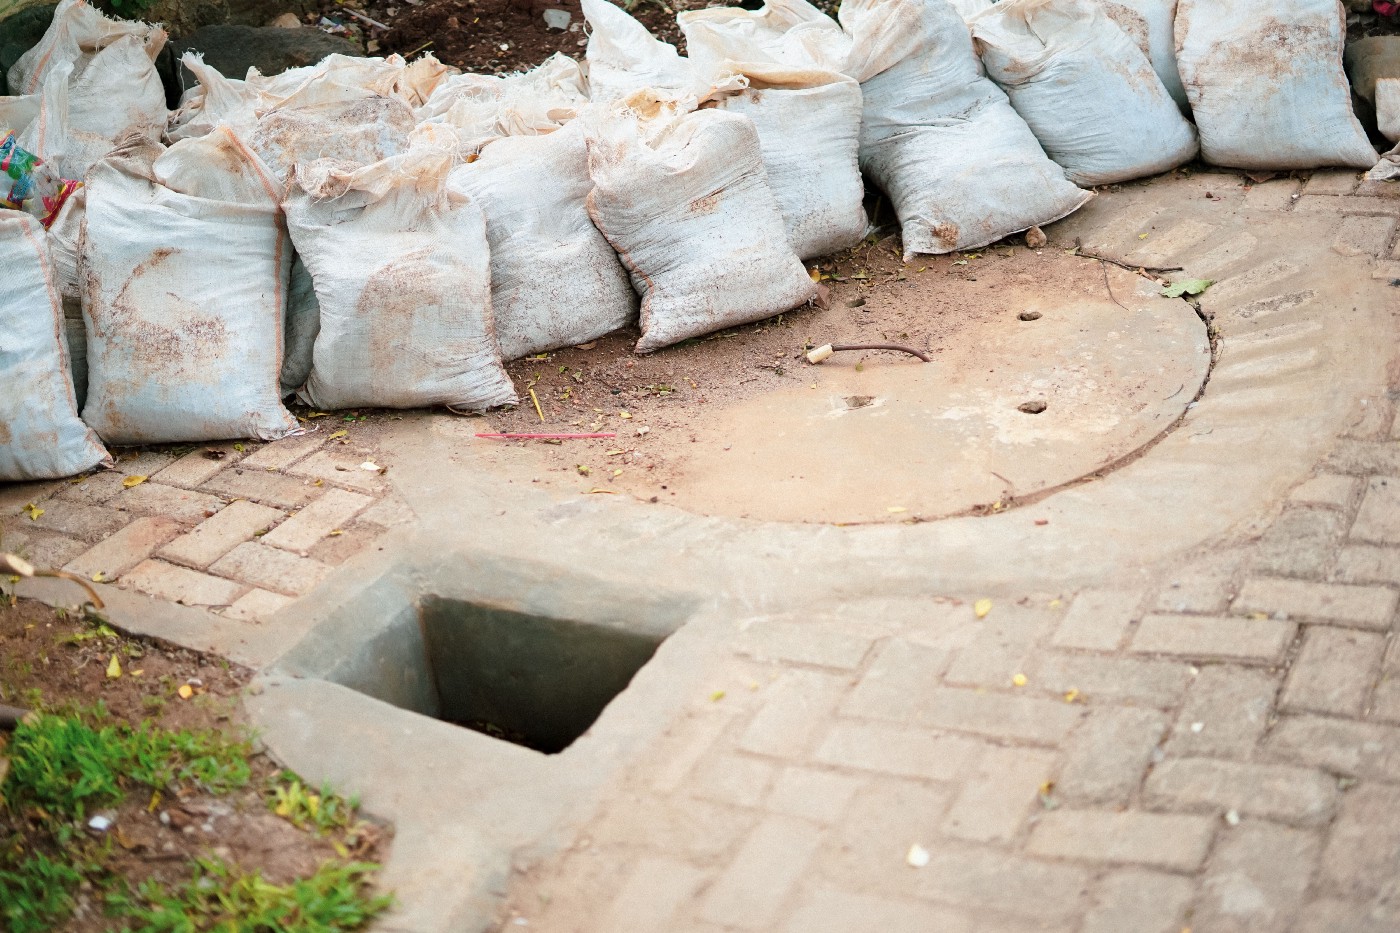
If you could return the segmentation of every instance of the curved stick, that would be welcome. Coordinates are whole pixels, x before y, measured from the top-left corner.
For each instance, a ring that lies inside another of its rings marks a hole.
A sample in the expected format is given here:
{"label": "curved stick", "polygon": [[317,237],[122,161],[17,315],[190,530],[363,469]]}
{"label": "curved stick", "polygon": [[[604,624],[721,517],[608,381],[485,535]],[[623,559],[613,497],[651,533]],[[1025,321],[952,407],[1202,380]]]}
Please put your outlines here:
{"label": "curved stick", "polygon": [[915,356],[925,363],[932,362],[931,357],[924,352],[904,345],[883,344],[828,344],[811,350],[807,355],[809,362],[816,364],[826,360],[833,352],[846,351],[886,350],[906,353]]}

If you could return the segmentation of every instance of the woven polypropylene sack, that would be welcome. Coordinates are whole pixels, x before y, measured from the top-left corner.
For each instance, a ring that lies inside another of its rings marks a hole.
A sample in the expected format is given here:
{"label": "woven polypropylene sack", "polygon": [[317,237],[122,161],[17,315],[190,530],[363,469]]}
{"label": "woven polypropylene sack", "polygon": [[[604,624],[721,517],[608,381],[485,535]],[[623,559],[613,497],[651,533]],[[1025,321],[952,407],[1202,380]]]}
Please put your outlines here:
{"label": "woven polypropylene sack", "polygon": [[1352,110],[1350,90],[1343,68],[1345,13],[1339,0],[1277,0],[1263,5],[1243,0],[1180,0],[1175,25],[1179,69],[1200,135],[1202,159],[1213,164],[1243,169],[1290,170],[1329,166],[1371,168],[1379,158]]}
{"label": "woven polypropylene sack", "polygon": [[1198,149],[1196,134],[1168,93],[1145,53],[1094,0],[1004,0],[971,20],[972,33],[989,76],[1006,91],[1014,108],[1031,128],[1050,157],[1064,168],[1068,178],[1084,187],[1111,184],[1168,171],[1194,158]]}
{"label": "woven polypropylene sack", "polygon": [[965,22],[945,0],[845,0],[839,14],[853,41],[847,73],[861,82],[863,101],[860,160],[863,170],[889,197],[901,222],[905,256],[979,248],[1011,234],[1064,217],[1086,203],[1093,195],[1074,186],[1048,157],[1026,123],[1012,108],[1004,92],[986,77]]}
{"label": "woven polypropylene sack", "polygon": [[148,142],[122,148],[94,167],[89,177],[86,221],[79,252],[88,343],[89,381],[83,417],[107,442],[131,444],[197,441],[242,437],[273,440],[297,431],[297,422],[280,403],[278,387],[290,248],[279,212],[276,186],[265,166],[225,127],[203,138],[183,140],[166,150]]}
{"label": "woven polypropylene sack", "polygon": [[0,211],[0,254],[4,259],[5,276],[0,281],[0,379],[6,388],[0,394],[0,481],[51,479],[83,472],[109,459],[95,433],[79,419],[69,374],[59,291],[51,268],[41,222],[22,211]]}
{"label": "woven polypropylene sack", "polygon": [[766,181],[757,129],[747,117],[712,109],[683,113],[683,105],[642,92],[588,121],[590,174],[595,186],[588,198],[589,215],[623,260],[642,299],[640,352],[652,351],[688,338],[772,316],[802,304],[815,293],[815,286],[787,239],[781,214]]}
{"label": "woven polypropylene sack", "polygon": [[863,204],[864,190],[858,159],[862,104],[860,88],[854,80],[834,72],[749,63],[732,66],[748,81],[746,90],[717,99],[714,107],[750,118],[757,129],[768,183],[781,211],[791,245],[802,259],[828,255],[853,246],[864,236],[868,223]]}
{"label": "woven polypropylene sack", "polygon": [[449,188],[477,201],[485,215],[491,262],[492,309],[503,359],[511,359],[586,342],[629,324],[637,315],[637,301],[627,274],[607,240],[595,228],[587,212],[586,197],[592,189],[585,138],[580,124],[572,124],[549,135],[508,137],[489,143],[475,162],[455,168],[449,177]]}
{"label": "woven polypropylene sack", "polygon": [[502,367],[491,313],[489,252],[484,219],[477,205],[449,192],[445,183],[453,161],[450,151],[411,151],[363,168],[349,169],[327,160],[298,166],[284,207],[294,245],[311,274],[320,313],[310,376],[297,396],[317,408],[449,406],[477,410],[516,402],[516,394]]}

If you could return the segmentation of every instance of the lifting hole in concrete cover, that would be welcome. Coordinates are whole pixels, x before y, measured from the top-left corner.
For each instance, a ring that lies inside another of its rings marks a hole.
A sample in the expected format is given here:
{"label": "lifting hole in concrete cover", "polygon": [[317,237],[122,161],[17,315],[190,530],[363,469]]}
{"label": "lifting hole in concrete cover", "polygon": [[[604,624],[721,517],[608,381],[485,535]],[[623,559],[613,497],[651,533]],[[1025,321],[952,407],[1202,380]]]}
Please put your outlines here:
{"label": "lifting hole in concrete cover", "polygon": [[438,696],[437,718],[549,754],[561,752],[584,733],[654,654],[663,637],[565,619],[536,615],[429,595],[421,603],[420,616],[427,666]]}

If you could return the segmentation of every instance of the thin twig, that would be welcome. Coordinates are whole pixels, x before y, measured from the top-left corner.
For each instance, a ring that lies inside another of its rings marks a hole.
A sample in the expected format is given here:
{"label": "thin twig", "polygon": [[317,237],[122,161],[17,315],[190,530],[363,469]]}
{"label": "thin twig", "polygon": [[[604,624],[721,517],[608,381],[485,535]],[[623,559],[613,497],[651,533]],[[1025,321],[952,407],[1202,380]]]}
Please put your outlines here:
{"label": "thin twig", "polygon": [[834,345],[830,346],[833,351],[851,351],[884,350],[903,352],[917,357],[924,362],[932,362],[931,357],[922,351],[902,345],[892,344]]}
{"label": "thin twig", "polygon": [[340,11],[348,14],[371,26],[385,31],[389,31],[390,27],[365,15],[347,7],[341,7]]}
{"label": "thin twig", "polygon": [[1119,302],[1113,292],[1107,271],[1107,264],[1101,260],[1101,270],[1103,274],[1106,287],[1109,296],[1112,301],[1125,311],[1129,310],[1126,306]]}
{"label": "thin twig", "polygon": [[1080,238],[1075,239],[1075,255],[1083,258],[1087,258],[1113,264],[1132,272],[1165,272],[1184,271],[1184,267],[1160,267],[1131,264],[1083,249]]}

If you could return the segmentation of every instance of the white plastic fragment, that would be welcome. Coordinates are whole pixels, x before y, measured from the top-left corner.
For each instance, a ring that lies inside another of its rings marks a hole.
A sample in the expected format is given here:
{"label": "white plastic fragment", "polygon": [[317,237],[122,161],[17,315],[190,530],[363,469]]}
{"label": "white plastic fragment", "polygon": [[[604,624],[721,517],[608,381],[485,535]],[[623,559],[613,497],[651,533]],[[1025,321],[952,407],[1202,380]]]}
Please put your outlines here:
{"label": "white plastic fragment", "polygon": [[923,868],[927,866],[931,859],[930,853],[926,848],[916,842],[910,846],[906,854],[905,860],[907,865],[914,868]]}

